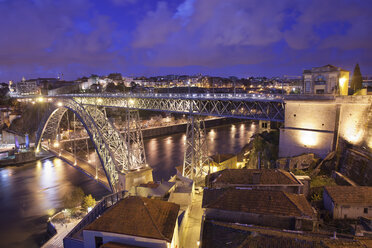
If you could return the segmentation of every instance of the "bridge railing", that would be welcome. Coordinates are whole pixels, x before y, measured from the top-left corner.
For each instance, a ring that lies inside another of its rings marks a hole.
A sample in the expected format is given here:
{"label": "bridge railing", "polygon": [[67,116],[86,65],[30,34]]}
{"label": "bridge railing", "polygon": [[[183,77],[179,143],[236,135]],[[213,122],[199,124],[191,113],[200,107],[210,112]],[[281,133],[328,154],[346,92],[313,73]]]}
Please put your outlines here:
{"label": "bridge railing", "polygon": [[240,100],[244,99],[271,100],[280,100],[284,97],[282,95],[274,94],[263,94],[255,93],[257,94],[239,93],[235,93],[237,94],[231,93],[82,93],[78,94],[67,94],[49,95],[47,96],[64,97],[114,97],[137,98],[168,98],[173,99],[177,98],[184,99],[236,99]]}

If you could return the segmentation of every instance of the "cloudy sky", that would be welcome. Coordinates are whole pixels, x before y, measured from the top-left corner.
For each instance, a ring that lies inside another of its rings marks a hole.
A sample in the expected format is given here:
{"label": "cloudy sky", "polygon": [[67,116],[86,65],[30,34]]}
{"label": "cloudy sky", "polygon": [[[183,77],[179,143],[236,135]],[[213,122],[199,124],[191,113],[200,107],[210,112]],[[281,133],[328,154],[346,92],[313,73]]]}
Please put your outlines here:
{"label": "cloudy sky", "polygon": [[363,75],[372,75],[372,0],[176,0],[161,1],[153,0],[0,0],[0,81],[18,80],[22,77],[56,77],[58,73],[63,73],[66,79],[74,79],[80,76],[94,74],[104,75],[113,72],[120,72],[126,75],[194,74],[198,73],[221,76],[267,76],[300,75],[303,69],[330,64],[352,70],[358,61]]}

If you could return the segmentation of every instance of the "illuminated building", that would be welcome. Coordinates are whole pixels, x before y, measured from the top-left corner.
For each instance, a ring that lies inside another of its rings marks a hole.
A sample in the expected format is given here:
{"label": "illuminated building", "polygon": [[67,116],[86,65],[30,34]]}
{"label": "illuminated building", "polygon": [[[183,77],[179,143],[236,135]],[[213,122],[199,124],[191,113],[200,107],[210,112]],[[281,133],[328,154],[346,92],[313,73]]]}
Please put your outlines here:
{"label": "illuminated building", "polygon": [[304,80],[304,94],[336,94],[347,95],[348,90],[349,75],[349,71],[343,69],[332,65],[326,65],[321,67],[315,67],[310,70],[304,70],[303,74]]}

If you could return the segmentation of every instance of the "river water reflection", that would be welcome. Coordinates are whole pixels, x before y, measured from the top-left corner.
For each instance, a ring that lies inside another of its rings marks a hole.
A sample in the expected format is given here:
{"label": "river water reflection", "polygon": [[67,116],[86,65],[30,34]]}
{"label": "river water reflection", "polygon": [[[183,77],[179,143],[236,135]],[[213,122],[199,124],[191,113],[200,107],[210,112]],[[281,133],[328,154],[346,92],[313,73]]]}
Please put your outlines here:
{"label": "river water reflection", "polygon": [[[74,185],[81,187],[86,194],[92,194],[97,200],[109,193],[105,188],[58,158],[53,158],[26,164],[19,167],[8,167],[0,169],[0,247],[38,247],[45,238],[46,220],[56,211],[61,209],[63,196],[70,193]],[[168,179],[177,172],[175,167],[182,164],[185,134],[175,134],[145,140],[145,146],[147,161],[153,168],[154,180]],[[209,129],[207,131],[209,154],[222,153],[236,153],[247,143],[256,130],[256,125],[247,122]]]}

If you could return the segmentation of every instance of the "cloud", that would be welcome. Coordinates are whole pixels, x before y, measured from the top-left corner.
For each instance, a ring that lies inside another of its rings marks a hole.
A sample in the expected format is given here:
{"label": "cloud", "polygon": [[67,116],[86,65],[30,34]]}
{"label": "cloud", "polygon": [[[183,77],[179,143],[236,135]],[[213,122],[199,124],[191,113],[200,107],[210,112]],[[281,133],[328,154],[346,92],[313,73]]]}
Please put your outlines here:
{"label": "cloud", "polygon": [[[334,60],[334,52],[353,49],[365,49],[369,51],[372,47],[371,38],[371,19],[368,14],[372,8],[368,2],[363,2],[330,0],[325,2],[320,0],[308,1],[278,1],[254,0],[250,1],[238,0],[225,1],[221,0],[201,0],[195,1],[185,0],[174,8],[170,8],[166,3],[159,3],[156,9],[146,14],[136,28],[133,46],[136,56],[144,64],[148,66],[191,66],[195,65],[212,67],[273,63],[284,60],[281,56],[288,56],[287,61],[292,64],[292,60],[300,61],[302,57],[306,57],[316,65],[320,61],[332,60],[339,64],[345,62]],[[180,23],[176,21],[182,18],[187,20]],[[313,55],[312,60],[308,55]]]}
{"label": "cloud", "polygon": [[[88,14],[87,10],[91,9],[91,4],[83,0],[66,0],[61,3],[53,1],[41,0],[31,2],[27,1],[16,0],[0,4],[0,14],[5,22],[0,22],[0,29],[3,35],[0,35],[0,67],[9,74],[14,75],[12,71],[20,70],[19,78],[25,74],[44,71],[48,74],[57,70],[71,70],[75,76],[81,73],[77,70],[75,71],[68,65],[83,65],[79,68],[90,68],[91,66],[103,68],[107,68],[113,65],[118,59],[118,55],[109,50],[113,47],[112,33],[115,31],[115,24],[111,21],[110,17],[96,13]],[[10,9],[14,11],[7,11]]]}
{"label": "cloud", "polygon": [[196,70],[225,74],[229,72],[251,73],[258,69],[267,74],[280,72],[301,74],[302,69],[330,63],[351,68],[358,60],[362,68],[372,67],[372,60],[368,54],[372,54],[372,20],[370,16],[372,9],[372,1],[332,0],[313,0],[309,1],[287,0],[276,1],[268,0],[176,0],[172,1],[142,0],[113,0],[102,3],[102,1],[74,0],[55,1],[49,0],[0,0],[0,15],[3,20],[0,24],[0,80],[6,80],[27,75],[53,74],[63,72],[71,78],[92,73],[101,73],[116,71],[132,74],[152,73],[169,71]]}
{"label": "cloud", "polygon": [[134,3],[138,2],[138,0],[110,0],[113,4],[119,6],[123,6],[131,4],[136,4]]}
{"label": "cloud", "polygon": [[154,46],[165,42],[170,34],[179,30],[180,24],[177,20],[173,19],[173,13],[169,10],[166,2],[158,2],[158,3],[155,11],[149,11],[145,17],[138,25],[134,35],[133,47],[138,48],[149,48]]}

